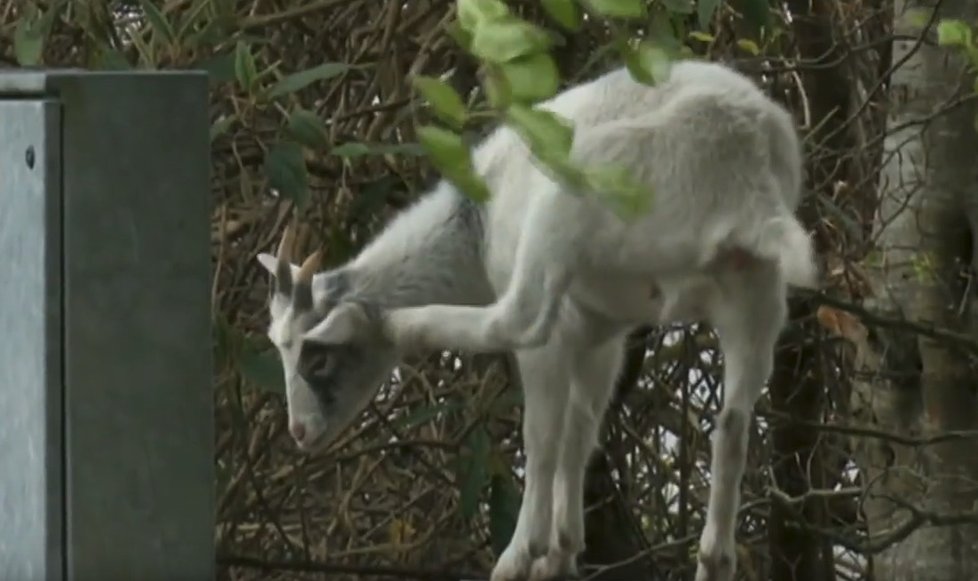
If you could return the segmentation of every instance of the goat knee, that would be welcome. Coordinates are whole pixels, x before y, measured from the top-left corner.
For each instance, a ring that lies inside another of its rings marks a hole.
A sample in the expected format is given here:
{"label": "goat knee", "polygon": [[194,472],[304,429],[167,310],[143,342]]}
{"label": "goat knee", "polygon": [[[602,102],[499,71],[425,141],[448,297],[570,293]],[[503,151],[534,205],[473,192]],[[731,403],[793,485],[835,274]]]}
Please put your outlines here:
{"label": "goat knee", "polygon": [[553,325],[551,321],[535,321],[528,324],[517,317],[512,316],[509,311],[504,308],[498,308],[491,314],[486,323],[485,333],[492,343],[504,350],[529,349],[541,347],[549,340]]}
{"label": "goat knee", "polygon": [[728,460],[738,464],[746,461],[746,451],[749,432],[750,412],[736,407],[726,407],[719,413],[714,443],[715,451]]}

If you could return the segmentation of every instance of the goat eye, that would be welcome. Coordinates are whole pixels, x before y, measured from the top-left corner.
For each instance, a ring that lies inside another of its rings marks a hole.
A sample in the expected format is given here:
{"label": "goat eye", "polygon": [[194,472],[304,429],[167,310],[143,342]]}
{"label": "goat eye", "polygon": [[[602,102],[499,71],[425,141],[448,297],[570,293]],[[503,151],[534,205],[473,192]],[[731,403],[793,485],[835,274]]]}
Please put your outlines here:
{"label": "goat eye", "polygon": [[324,345],[307,342],[302,345],[299,357],[298,368],[300,375],[305,378],[309,378],[324,375],[328,373],[334,359],[332,355],[330,347]]}

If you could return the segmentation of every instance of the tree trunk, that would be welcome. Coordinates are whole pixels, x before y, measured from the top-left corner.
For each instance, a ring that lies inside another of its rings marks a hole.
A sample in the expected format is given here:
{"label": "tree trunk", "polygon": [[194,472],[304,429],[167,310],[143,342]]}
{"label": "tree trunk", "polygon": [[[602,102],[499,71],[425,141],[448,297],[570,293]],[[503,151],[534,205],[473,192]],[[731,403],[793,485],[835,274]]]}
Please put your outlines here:
{"label": "tree trunk", "polygon": [[[896,130],[886,139],[878,233],[882,260],[877,271],[879,308],[918,321],[927,321],[961,332],[975,333],[973,290],[961,277],[962,267],[974,269],[973,234],[976,224],[974,209],[978,198],[975,155],[978,145],[974,127],[974,107],[961,106],[948,111],[946,106],[973,85],[962,73],[962,61],[950,50],[900,39],[893,46],[894,73],[891,78],[889,122]],[[869,487],[865,512],[871,537],[879,543],[893,537],[892,532],[916,516],[924,525],[875,557],[875,579],[899,581],[953,581],[973,578],[978,570],[978,524],[946,525],[941,517],[973,512],[978,493],[973,483],[978,471],[975,442],[967,438],[915,450],[893,447],[885,454],[878,445],[860,459]],[[920,369],[915,381],[893,383],[875,393],[863,388],[882,427],[905,434],[918,429],[926,434],[978,427],[975,373],[965,356],[931,339],[922,336],[911,343],[918,353]],[[906,8],[932,11],[931,2],[896,0],[894,32],[904,35],[919,35],[920,22],[906,16]],[[976,0],[944,0],[939,18],[959,17],[973,23],[978,7]],[[880,364],[891,369],[901,362],[888,356]],[[896,337],[887,341],[899,346]]]}
{"label": "tree trunk", "polygon": [[[847,164],[842,155],[849,147],[850,137],[844,126],[847,119],[851,84],[844,72],[833,37],[833,3],[826,0],[789,0],[800,58],[818,63],[802,75],[811,108],[812,124],[816,129],[808,136],[811,143],[818,145],[819,161],[809,165],[808,186],[816,196],[829,193],[836,182],[847,179]],[[768,535],[771,557],[769,577],[772,581],[829,581],[834,579],[833,555],[827,541],[810,527],[825,524],[827,508],[822,500],[809,499],[794,507],[777,502],[772,503]],[[791,326],[802,330],[792,336],[786,332],[780,342],[770,385],[772,408],[807,424],[819,422],[822,418],[825,398],[824,383],[820,375],[818,345],[801,340],[810,326],[804,320],[811,318],[814,307],[809,302],[792,301],[790,312]],[[788,497],[801,497],[811,490],[827,488],[829,478],[819,442],[823,435],[800,424],[777,424],[772,430],[774,453],[772,464],[776,486]],[[817,219],[813,198],[808,198],[800,210],[801,217],[810,227]]]}

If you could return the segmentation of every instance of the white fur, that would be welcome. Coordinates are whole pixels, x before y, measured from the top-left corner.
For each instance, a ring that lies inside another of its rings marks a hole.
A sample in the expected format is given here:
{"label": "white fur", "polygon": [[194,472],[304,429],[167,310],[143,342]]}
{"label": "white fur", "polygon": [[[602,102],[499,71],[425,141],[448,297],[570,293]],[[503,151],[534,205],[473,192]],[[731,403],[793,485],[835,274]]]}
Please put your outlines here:
{"label": "white fur", "polygon": [[[393,346],[399,355],[411,350],[457,348],[473,351],[515,350],[525,390],[526,489],[514,537],[493,570],[492,581],[539,579],[572,572],[584,542],[582,494],[585,468],[621,362],[625,336],[639,324],[706,320],[716,328],[725,358],[725,401],[714,436],[711,493],[701,542],[696,581],[731,581],[736,565],[734,536],[752,407],[772,369],[774,343],[786,320],[786,285],[815,286],[816,272],[810,239],[794,215],[801,194],[802,162],[800,145],[789,114],[741,75],[721,65],[688,61],[675,64],[670,78],[653,89],[635,82],[621,69],[560,94],[543,106],[575,122],[573,157],[584,165],[620,163],[655,193],[649,212],[626,223],[600,203],[594,192],[568,192],[538,169],[514,131],[498,128],[476,150],[475,163],[493,193],[482,213],[484,232],[448,224],[459,207],[458,194],[445,182],[400,216],[343,270],[351,282],[346,298],[361,297],[379,305],[380,319],[374,324],[356,304],[320,312],[321,321],[304,335],[305,340],[327,344],[357,344],[367,352]],[[317,303],[327,301],[322,279],[336,273],[321,273],[315,281]],[[287,376],[294,357],[278,336]],[[302,381],[293,381],[290,391],[302,389]],[[377,385],[357,387],[372,394]],[[262,262],[273,273],[275,261]],[[312,414],[290,407],[290,414]],[[352,417],[345,408],[337,417]]]}

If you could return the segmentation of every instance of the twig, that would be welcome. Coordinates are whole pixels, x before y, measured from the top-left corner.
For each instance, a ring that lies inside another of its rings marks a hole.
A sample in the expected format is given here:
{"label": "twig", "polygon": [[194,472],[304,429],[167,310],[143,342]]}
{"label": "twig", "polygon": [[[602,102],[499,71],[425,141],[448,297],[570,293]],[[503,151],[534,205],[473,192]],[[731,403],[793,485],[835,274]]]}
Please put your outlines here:
{"label": "twig", "polygon": [[912,332],[933,339],[950,343],[974,355],[978,355],[978,340],[966,334],[957,332],[937,325],[929,321],[916,322],[904,319],[883,316],[870,311],[853,303],[830,297],[822,293],[814,291],[799,290],[798,295],[803,296],[817,305],[827,305],[859,316],[863,323],[868,325]]}
{"label": "twig", "polygon": [[242,20],[239,24],[239,28],[244,31],[253,29],[282,23],[294,19],[300,19],[310,14],[335,8],[343,4],[351,3],[354,0],[321,0],[313,2],[277,12],[272,14],[252,16]]}
{"label": "twig", "polygon": [[780,412],[768,409],[757,411],[756,415],[782,423],[788,423],[817,430],[855,436],[873,438],[890,441],[910,447],[920,447],[934,445],[950,441],[969,439],[978,439],[978,430],[944,431],[933,435],[916,437],[866,427],[801,420]]}
{"label": "twig", "polygon": [[434,581],[481,581],[487,578],[482,574],[402,567],[394,567],[340,564],[300,560],[264,560],[250,557],[234,555],[218,555],[217,562],[220,566],[256,569],[267,571],[279,571],[310,572],[359,575],[375,577],[386,577],[400,579],[420,579]]}

